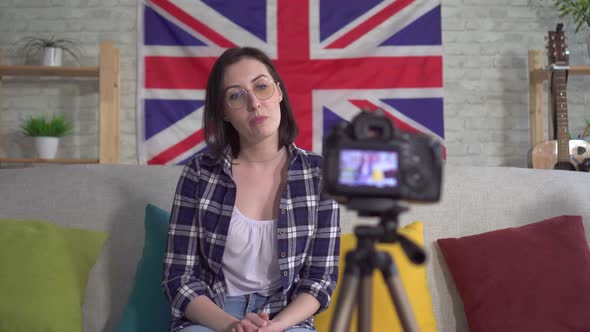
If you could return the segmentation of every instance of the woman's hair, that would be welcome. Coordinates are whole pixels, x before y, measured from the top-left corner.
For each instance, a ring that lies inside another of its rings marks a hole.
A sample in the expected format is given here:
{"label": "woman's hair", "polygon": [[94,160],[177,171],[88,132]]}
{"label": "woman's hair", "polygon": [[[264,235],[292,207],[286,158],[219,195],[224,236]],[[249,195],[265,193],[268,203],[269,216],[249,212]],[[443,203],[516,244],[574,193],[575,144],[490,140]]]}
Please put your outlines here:
{"label": "woman's hair", "polygon": [[245,58],[254,59],[264,64],[283,95],[280,105],[281,118],[279,128],[279,137],[278,148],[292,143],[295,139],[298,133],[298,129],[295,120],[285,85],[269,57],[259,49],[251,47],[234,47],[226,50],[216,61],[213,66],[208,79],[206,94],[205,107],[203,122],[204,134],[209,150],[215,158],[220,158],[227,145],[231,146],[233,157],[237,157],[240,151],[239,137],[238,133],[231,123],[224,120],[224,114],[223,109],[226,107],[224,99],[223,76],[227,67]]}

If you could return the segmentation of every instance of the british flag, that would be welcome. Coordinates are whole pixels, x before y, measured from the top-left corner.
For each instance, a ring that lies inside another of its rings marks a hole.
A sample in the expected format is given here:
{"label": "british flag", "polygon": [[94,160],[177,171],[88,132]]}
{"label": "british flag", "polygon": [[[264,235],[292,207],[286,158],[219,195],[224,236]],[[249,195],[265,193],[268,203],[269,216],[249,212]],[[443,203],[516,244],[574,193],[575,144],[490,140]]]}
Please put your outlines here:
{"label": "british flag", "polygon": [[140,3],[139,27],[138,98],[138,155],[141,164],[184,164],[195,154],[206,148],[201,127],[207,78],[214,61],[225,49],[235,46],[254,46],[266,52],[273,60],[287,88],[300,132],[295,144],[303,148],[321,153],[322,140],[338,122],[351,120],[361,109],[382,110],[402,129],[430,134],[444,144],[441,9],[440,0],[150,0]]}

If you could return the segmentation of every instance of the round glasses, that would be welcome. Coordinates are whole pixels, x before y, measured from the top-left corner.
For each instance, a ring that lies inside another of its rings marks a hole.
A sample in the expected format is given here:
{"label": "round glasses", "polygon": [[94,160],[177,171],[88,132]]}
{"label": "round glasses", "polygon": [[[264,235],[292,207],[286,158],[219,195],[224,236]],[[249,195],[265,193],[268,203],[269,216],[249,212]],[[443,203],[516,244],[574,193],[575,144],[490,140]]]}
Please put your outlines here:
{"label": "round glasses", "polygon": [[[254,82],[253,89],[247,89],[236,87],[232,87],[226,90],[224,97],[224,99],[228,106],[233,109],[238,109],[242,108],[246,106],[248,102],[248,91],[252,91],[253,94],[260,100],[264,100],[268,99],[272,97],[274,93],[274,88],[275,82],[267,79],[260,79]],[[277,85],[280,83],[276,83]]]}

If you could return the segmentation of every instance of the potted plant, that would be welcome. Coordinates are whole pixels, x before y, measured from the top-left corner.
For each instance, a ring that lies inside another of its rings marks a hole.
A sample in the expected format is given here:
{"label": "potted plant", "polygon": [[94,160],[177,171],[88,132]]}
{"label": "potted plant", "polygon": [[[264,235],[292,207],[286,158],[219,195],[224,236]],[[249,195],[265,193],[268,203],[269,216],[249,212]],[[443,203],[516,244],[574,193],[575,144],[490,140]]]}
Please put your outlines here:
{"label": "potted plant", "polygon": [[54,159],[56,155],[59,143],[59,138],[71,133],[73,127],[71,122],[66,119],[61,115],[53,115],[50,119],[43,115],[38,116],[28,116],[21,125],[21,128],[26,136],[34,137],[35,141],[35,144],[39,157],[43,159]]}
{"label": "potted plant", "polygon": [[25,62],[27,58],[41,56],[41,64],[47,66],[62,66],[63,51],[68,54],[78,62],[82,52],[79,42],[73,39],[63,38],[56,39],[54,35],[49,38],[34,36],[28,36],[19,40],[19,46],[16,52],[16,54],[24,59]]}
{"label": "potted plant", "polygon": [[[586,29],[590,28],[590,0],[554,0],[555,5],[558,9],[560,13],[560,17],[571,15],[574,20],[575,26],[575,32],[578,33],[581,29],[586,28]],[[586,37],[586,42],[588,50],[588,54],[590,57],[590,31]]]}

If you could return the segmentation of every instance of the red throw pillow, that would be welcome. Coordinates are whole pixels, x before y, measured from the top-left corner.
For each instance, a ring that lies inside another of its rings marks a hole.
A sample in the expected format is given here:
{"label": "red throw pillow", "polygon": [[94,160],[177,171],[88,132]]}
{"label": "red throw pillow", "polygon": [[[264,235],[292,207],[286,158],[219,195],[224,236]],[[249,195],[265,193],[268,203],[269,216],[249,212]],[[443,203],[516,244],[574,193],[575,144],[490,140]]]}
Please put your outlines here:
{"label": "red throw pillow", "polygon": [[561,216],[520,227],[504,229],[460,238],[441,239],[437,240],[463,302],[465,312],[471,332],[493,331],[514,332],[533,331],[537,332],[574,331],[590,331],[590,250],[586,239],[581,216]]}

